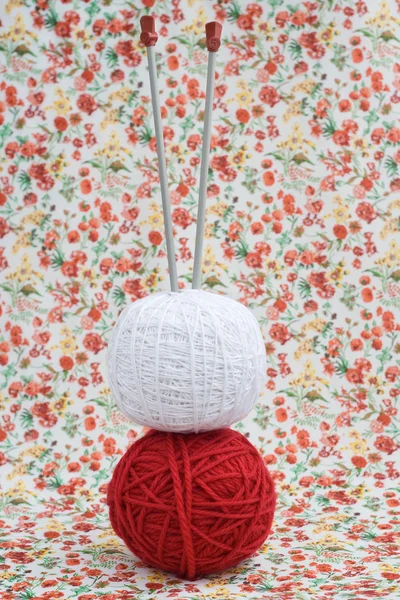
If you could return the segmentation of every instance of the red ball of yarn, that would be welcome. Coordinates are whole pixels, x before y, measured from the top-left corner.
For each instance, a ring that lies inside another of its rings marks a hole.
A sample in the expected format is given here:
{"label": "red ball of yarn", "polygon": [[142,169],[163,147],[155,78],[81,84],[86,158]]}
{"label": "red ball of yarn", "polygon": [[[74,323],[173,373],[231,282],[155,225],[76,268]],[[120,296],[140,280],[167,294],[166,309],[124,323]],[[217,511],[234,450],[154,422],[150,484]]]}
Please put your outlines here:
{"label": "red ball of yarn", "polygon": [[111,523],[116,533],[139,559],[151,566],[172,572],[183,578],[190,579],[230,568],[254,554],[266,539],[270,531],[276,502],[274,485],[259,453],[243,435],[229,428],[194,434],[179,434],[151,431],[131,446],[116,467],[108,489],[108,501]]}

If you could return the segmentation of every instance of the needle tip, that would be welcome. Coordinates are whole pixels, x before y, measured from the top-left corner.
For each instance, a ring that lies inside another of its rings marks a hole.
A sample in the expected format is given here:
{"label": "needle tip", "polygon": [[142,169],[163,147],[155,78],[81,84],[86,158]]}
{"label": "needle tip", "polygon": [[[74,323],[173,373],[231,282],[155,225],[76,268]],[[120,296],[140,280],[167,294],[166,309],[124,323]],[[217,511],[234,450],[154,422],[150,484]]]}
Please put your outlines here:
{"label": "needle tip", "polygon": [[158,35],[155,31],[155,21],[153,17],[149,16],[144,16],[140,19],[141,33],[140,40],[146,47],[151,46],[155,46],[158,39]]}
{"label": "needle tip", "polygon": [[221,40],[222,26],[219,22],[213,21],[206,24],[205,28],[206,32],[206,36],[207,50],[210,52],[217,52],[221,44]]}

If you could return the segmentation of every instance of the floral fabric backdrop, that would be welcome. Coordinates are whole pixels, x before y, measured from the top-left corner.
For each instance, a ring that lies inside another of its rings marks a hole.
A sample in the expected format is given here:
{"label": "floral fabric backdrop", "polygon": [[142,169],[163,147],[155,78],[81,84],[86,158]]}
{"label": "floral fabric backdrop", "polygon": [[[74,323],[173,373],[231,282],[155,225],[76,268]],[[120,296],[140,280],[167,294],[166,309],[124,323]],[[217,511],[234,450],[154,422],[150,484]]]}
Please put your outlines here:
{"label": "floral fabric backdrop", "polygon": [[[201,598],[336,599],[398,598],[400,593],[399,383],[400,247],[400,20],[399,3],[357,0],[303,2],[226,0],[102,1],[3,0],[1,33],[0,140],[3,161],[0,176],[0,377],[0,442],[1,486],[0,589],[3,600]],[[203,32],[205,21],[216,19],[223,23],[223,43],[218,55],[204,262],[204,289],[230,295],[253,310],[262,327],[268,356],[268,385],[257,407],[237,428],[257,446],[278,485],[279,499],[273,533],[258,555],[233,570],[190,583],[148,568],[133,558],[110,528],[105,500],[108,479],[121,454],[143,431],[123,417],[113,404],[106,376],[106,347],[115,318],[126,304],[168,286],[162,216],[145,49],[139,44],[139,18],[146,13],[156,16],[159,80],[180,285],[187,288],[191,281],[207,57]]]}

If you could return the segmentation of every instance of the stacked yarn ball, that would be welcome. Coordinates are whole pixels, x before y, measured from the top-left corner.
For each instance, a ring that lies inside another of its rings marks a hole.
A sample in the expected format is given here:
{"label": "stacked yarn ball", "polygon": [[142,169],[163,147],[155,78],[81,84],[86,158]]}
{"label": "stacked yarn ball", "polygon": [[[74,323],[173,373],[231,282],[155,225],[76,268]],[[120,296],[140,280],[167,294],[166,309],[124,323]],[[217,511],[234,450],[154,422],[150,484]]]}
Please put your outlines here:
{"label": "stacked yarn ball", "polygon": [[276,499],[273,482],[258,452],[242,434],[229,429],[187,435],[151,431],[131,446],[116,467],[108,491],[108,501],[112,526],[133,553],[148,565],[172,572],[183,578],[192,579],[229,568],[254,554],[270,533]]}
{"label": "stacked yarn ball", "polygon": [[198,290],[188,290],[179,293],[161,292],[137,301],[123,310],[115,325],[109,348],[109,378],[116,402],[124,414],[139,424],[154,428],[130,447],[116,467],[108,491],[108,501],[112,526],[133,553],[148,565],[170,571],[184,578],[192,579],[232,567],[255,553],[269,534],[276,501],[273,483],[260,455],[244,436],[226,427],[248,415],[265,384],[266,366],[265,346],[257,320],[246,307],[228,298]]}
{"label": "stacked yarn ball", "polygon": [[265,385],[266,367],[265,346],[257,320],[245,306],[227,297],[198,290],[189,290],[178,293],[159,292],[137,301],[125,308],[119,317],[112,336],[109,348],[109,378],[117,405],[127,417],[142,425],[164,431],[183,432],[196,432],[227,427],[245,417],[253,407]]}

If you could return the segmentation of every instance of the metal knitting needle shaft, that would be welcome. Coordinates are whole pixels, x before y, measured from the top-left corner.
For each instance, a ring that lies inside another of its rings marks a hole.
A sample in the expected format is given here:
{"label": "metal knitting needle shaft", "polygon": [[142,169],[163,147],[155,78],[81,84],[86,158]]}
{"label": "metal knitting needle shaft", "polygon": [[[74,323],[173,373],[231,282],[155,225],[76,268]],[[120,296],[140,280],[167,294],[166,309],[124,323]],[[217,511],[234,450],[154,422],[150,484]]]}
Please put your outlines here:
{"label": "metal knitting needle shaft", "polygon": [[194,289],[201,289],[202,260],[204,233],[206,202],[207,188],[211,135],[212,115],[214,91],[214,84],[216,60],[216,53],[220,46],[220,40],[222,29],[222,25],[217,22],[211,22],[206,24],[206,28],[207,48],[209,52],[207,74],[206,95],[203,140],[200,175],[198,209],[197,218],[195,248],[192,287]]}
{"label": "metal knitting needle shaft", "polygon": [[149,16],[143,16],[140,21],[142,31],[140,40],[145,44],[147,51],[152,104],[157,151],[160,183],[163,211],[164,224],[171,291],[178,292],[178,287],[174,245],[169,193],[164,144],[159,97],[159,92],[157,82],[157,74],[155,58],[155,51],[154,47],[158,38],[155,28],[154,18]]}

